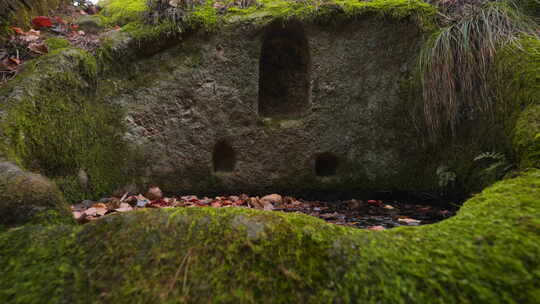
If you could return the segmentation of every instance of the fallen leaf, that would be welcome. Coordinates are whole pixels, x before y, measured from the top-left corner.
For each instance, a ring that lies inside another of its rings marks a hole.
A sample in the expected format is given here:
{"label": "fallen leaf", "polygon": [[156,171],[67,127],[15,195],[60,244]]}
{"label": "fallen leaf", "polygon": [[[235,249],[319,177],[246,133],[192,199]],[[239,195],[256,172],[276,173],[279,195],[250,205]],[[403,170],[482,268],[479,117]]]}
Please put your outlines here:
{"label": "fallen leaf", "polygon": [[41,31],[32,29],[29,30],[29,31],[25,33],[25,35],[30,36],[35,36],[39,37],[41,35]]}
{"label": "fallen leaf", "polygon": [[24,30],[20,29],[22,28],[16,27],[11,27],[11,28],[16,34],[23,35],[25,34]]}
{"label": "fallen leaf", "polygon": [[75,219],[75,220],[79,221],[80,220],[84,217],[84,212],[77,211],[73,211],[72,213]]}
{"label": "fallen leaf", "polygon": [[28,49],[29,49],[35,53],[40,54],[44,54],[48,52],[48,50],[47,46],[43,43],[35,43],[35,42],[29,44]]}
{"label": "fallen leaf", "polygon": [[98,208],[92,207],[83,212],[85,215],[90,216],[96,217],[97,216],[102,216],[106,214],[108,210],[105,208]]}
{"label": "fallen leaf", "polygon": [[52,27],[53,25],[53,24],[50,18],[43,16],[40,16],[33,18],[31,21],[34,26],[38,28],[47,27]]}
{"label": "fallen leaf", "polygon": [[253,207],[251,208],[262,209],[264,208],[264,205],[260,202],[258,198],[250,198],[249,204]]}
{"label": "fallen leaf", "polygon": [[369,230],[376,231],[381,231],[387,229],[383,226],[371,226],[366,228]]}
{"label": "fallen leaf", "polygon": [[94,204],[90,207],[93,208],[108,209],[106,204],[102,203],[97,203],[95,204]]}
{"label": "fallen leaf", "polygon": [[281,195],[277,194],[272,194],[264,196],[259,200],[262,202],[267,202],[273,205],[280,205],[283,203],[283,199]]}
{"label": "fallen leaf", "polygon": [[55,19],[56,22],[60,24],[63,24],[64,25],[68,23],[60,17],[56,16]]}
{"label": "fallen leaf", "polygon": [[399,222],[403,222],[407,224],[413,225],[417,225],[422,221],[418,220],[417,220],[409,218],[399,218],[398,220]]}
{"label": "fallen leaf", "polygon": [[120,208],[115,209],[115,211],[120,212],[124,212],[131,211],[134,209],[127,203],[121,203],[119,207]]}
{"label": "fallen leaf", "polygon": [[21,60],[17,58],[10,57],[9,60],[14,63],[14,64],[19,65],[21,64]]}
{"label": "fallen leaf", "polygon": [[384,208],[387,209],[391,210],[395,209],[393,206],[389,205],[385,205]]}

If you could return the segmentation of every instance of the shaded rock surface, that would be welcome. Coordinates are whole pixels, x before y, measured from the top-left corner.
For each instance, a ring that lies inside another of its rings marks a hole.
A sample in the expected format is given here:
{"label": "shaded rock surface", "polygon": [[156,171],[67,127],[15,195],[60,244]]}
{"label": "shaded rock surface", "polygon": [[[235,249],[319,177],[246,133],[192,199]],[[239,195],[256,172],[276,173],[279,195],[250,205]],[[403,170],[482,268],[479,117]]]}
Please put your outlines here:
{"label": "shaded rock surface", "polygon": [[42,224],[46,222],[73,223],[70,209],[63,197],[57,186],[48,179],[38,174],[29,173],[22,170],[12,163],[6,162],[0,162],[0,226],[17,226],[27,224]]}

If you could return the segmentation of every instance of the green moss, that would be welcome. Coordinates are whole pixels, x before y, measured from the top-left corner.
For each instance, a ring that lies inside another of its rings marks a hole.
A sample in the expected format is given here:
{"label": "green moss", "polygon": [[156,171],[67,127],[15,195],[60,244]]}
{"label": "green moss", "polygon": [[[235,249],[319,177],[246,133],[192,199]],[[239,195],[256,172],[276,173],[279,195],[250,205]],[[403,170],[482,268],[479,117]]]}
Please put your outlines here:
{"label": "green moss", "polygon": [[531,16],[537,20],[540,20],[540,1],[538,0],[518,0],[516,2],[519,7],[523,9],[523,12]]}
{"label": "green moss", "polygon": [[[0,260],[4,274],[0,280],[0,299],[18,303],[28,299],[42,299],[57,295],[70,302],[159,303],[187,302],[282,303],[299,302],[306,303],[355,302],[359,299],[367,303],[497,303],[503,302],[534,303],[540,280],[540,194],[540,170],[532,170],[517,178],[500,182],[468,201],[455,217],[436,224],[419,227],[403,227],[381,232],[373,232],[332,225],[306,215],[259,211],[239,208],[190,208],[162,210],[147,210],[109,216],[80,228],[59,226],[43,229],[29,227],[0,233],[0,253],[7,258]],[[33,277],[43,267],[49,271]],[[49,272],[57,277],[48,281]],[[11,282],[27,282],[29,286]]]}
{"label": "green moss", "polygon": [[[80,168],[85,168],[91,179],[91,193],[70,194],[70,199],[85,195],[89,198],[96,197],[109,193],[126,181],[126,170],[123,165],[131,155],[126,150],[121,137],[121,123],[117,118],[122,115],[117,109],[96,97],[97,64],[94,57],[77,49],[59,49],[29,64],[19,78],[14,80],[2,94],[6,96],[7,112],[2,127],[5,139],[0,146],[9,159],[13,160],[25,168],[31,169],[56,178],[73,178]],[[73,193],[75,188],[71,188],[63,190]]]}
{"label": "green moss", "polygon": [[127,24],[131,22],[137,22],[141,20],[143,14],[147,9],[146,0],[110,0],[103,3],[104,8],[101,14],[105,23],[111,25],[117,25],[121,26]]}
{"label": "green moss", "polygon": [[[512,133],[513,143],[517,159],[521,168],[536,167],[539,165],[540,149],[537,135],[540,131],[539,126],[539,122],[540,118],[538,108],[540,101],[540,40],[533,37],[527,37],[519,40],[519,47],[511,45],[500,51],[497,57],[497,67],[502,77],[498,81],[497,92],[506,108],[501,109],[505,115],[514,117],[511,121],[516,123]],[[526,110],[521,113],[522,108]]]}
{"label": "green moss", "polygon": [[4,162],[0,164],[0,226],[17,226],[30,223],[37,224],[50,224],[73,223],[73,218],[66,202],[57,187],[47,179],[42,176],[25,172],[11,163]]}
{"label": "green moss", "polygon": [[66,48],[70,46],[70,42],[68,40],[60,38],[50,38],[44,41],[50,51],[52,51],[63,48]]}
{"label": "green moss", "polygon": [[437,10],[432,6],[422,1],[396,0],[377,0],[368,2],[347,0],[338,1],[334,3],[321,3],[313,1],[295,2],[280,0],[267,0],[261,1],[256,5],[241,9],[232,6],[224,12],[217,8],[217,1],[209,0],[185,9],[181,18],[175,15],[167,16],[166,14],[149,24],[144,16],[150,14],[153,6],[153,1],[149,7],[145,0],[111,0],[104,3],[103,17],[105,22],[111,25],[123,25],[122,31],[127,32],[137,40],[157,39],[162,36],[181,34],[190,30],[202,28],[210,31],[225,23],[241,23],[246,21],[257,24],[266,24],[274,20],[294,18],[309,22],[335,22],[335,19],[354,19],[366,14],[370,14],[397,19],[414,18],[424,29],[431,29],[434,25],[434,17]]}
{"label": "green moss", "polygon": [[[79,228],[75,226],[56,226],[52,227],[28,226],[24,228],[14,229],[0,235],[0,268],[10,270],[2,273],[0,281],[0,299],[5,303],[62,303],[69,294],[73,298],[73,292],[78,286],[67,287],[66,282],[74,282],[80,270],[73,267],[78,255],[74,232]],[[21,250],[25,250],[26,254],[16,256]],[[28,290],[25,294],[20,293],[24,289]],[[35,265],[41,265],[36,269]],[[61,290],[59,286],[65,286]]]}
{"label": "green moss", "polygon": [[536,168],[540,167],[540,105],[531,105],[521,113],[515,127],[514,134],[514,146],[520,159],[520,167],[525,168],[536,167]]}

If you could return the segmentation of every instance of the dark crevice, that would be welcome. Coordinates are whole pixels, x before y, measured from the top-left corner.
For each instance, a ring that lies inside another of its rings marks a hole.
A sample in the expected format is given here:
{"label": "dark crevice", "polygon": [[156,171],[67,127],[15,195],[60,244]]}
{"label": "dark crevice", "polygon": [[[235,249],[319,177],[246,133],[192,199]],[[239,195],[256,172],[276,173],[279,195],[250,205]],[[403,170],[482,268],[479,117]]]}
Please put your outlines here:
{"label": "dark crevice", "polygon": [[289,21],[285,23],[278,21],[268,27],[264,36],[259,69],[260,74],[259,85],[259,114],[264,117],[287,116],[294,116],[303,113],[307,108],[309,99],[310,77],[310,56],[307,38],[302,25],[299,21]]}
{"label": "dark crevice", "polygon": [[230,172],[234,171],[236,163],[236,152],[227,142],[223,141],[219,141],[214,147],[213,156],[213,168],[215,172]]}
{"label": "dark crevice", "polygon": [[339,160],[336,156],[331,153],[323,153],[316,156],[315,163],[315,172],[317,176],[331,176],[336,174],[339,164]]}

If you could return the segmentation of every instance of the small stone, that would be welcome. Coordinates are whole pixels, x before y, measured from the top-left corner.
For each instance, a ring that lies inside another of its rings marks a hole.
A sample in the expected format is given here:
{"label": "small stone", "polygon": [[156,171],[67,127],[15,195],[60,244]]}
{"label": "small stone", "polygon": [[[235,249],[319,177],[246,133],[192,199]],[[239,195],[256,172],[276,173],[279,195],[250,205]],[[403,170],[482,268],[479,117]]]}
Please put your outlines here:
{"label": "small stone", "polygon": [[251,197],[249,201],[249,205],[250,204],[252,208],[261,209],[265,208],[264,207],[264,206],[260,201],[258,198],[252,197]]}
{"label": "small stone", "polygon": [[263,202],[267,202],[273,205],[280,205],[283,203],[283,199],[281,195],[277,194],[270,194],[272,195],[267,195],[261,198],[260,201]]}
{"label": "small stone", "polygon": [[152,201],[161,199],[163,196],[162,190],[158,187],[151,187],[146,194],[146,198],[147,198]]}
{"label": "small stone", "polygon": [[95,34],[99,32],[99,31],[103,29],[103,25],[99,17],[97,16],[87,15],[83,15],[75,22],[78,24],[79,28],[85,32]]}
{"label": "small stone", "polygon": [[361,206],[361,202],[355,199],[348,200],[350,201],[345,202],[348,209],[351,210],[355,210],[360,208]]}
{"label": "small stone", "polygon": [[85,169],[81,168],[80,170],[79,168],[78,177],[77,175],[79,185],[84,191],[88,191],[89,187],[89,177]]}
{"label": "small stone", "polygon": [[81,206],[87,208],[91,207],[95,202],[91,200],[83,200],[80,205]]}

